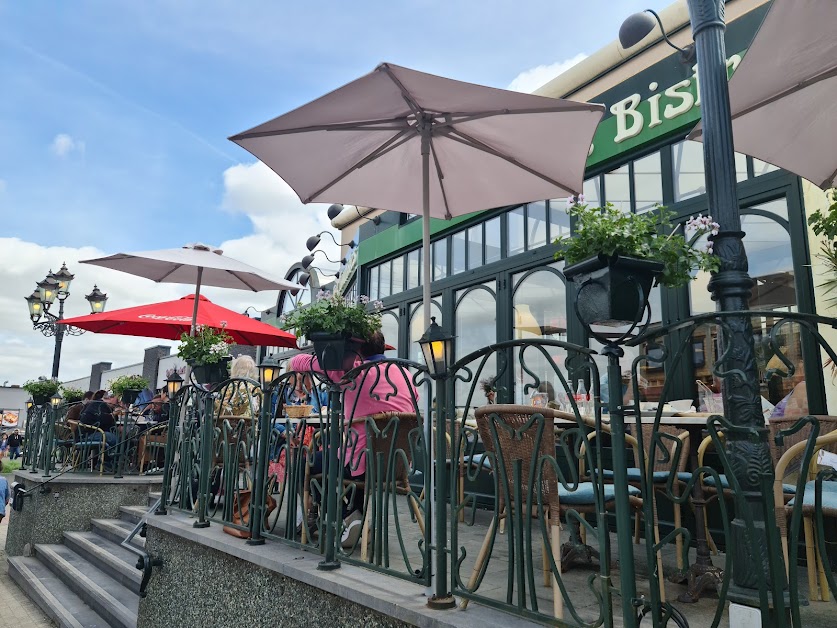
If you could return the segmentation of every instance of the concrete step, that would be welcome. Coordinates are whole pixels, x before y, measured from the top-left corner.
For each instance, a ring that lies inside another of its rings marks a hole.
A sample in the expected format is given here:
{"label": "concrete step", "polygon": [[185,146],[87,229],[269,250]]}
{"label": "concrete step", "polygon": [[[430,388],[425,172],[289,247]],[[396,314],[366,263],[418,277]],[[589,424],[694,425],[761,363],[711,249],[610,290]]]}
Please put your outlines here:
{"label": "concrete step", "polygon": [[143,572],[136,568],[138,556],[130,551],[94,532],[76,532],[64,531],[64,544],[71,549],[135,593],[139,592]]}
{"label": "concrete step", "polygon": [[148,505],[149,507],[155,504],[155,503],[161,496],[161,492],[149,492],[148,497]]}
{"label": "concrete step", "polygon": [[65,545],[49,545],[35,544],[35,555],[42,562],[88,605],[110,624],[118,628],[136,628],[139,602],[139,596],[77,553]]}
{"label": "concrete step", "polygon": [[147,512],[149,508],[142,506],[120,506],[120,519],[131,524],[132,527],[138,523]]}
{"label": "concrete step", "polygon": [[57,576],[44,564],[34,557],[13,557],[8,559],[8,572],[11,579],[61,628],[109,628],[110,624],[100,615],[91,608]]}
{"label": "concrete step", "polygon": [[[121,543],[133,529],[136,525],[119,519],[94,519],[90,522],[92,531],[117,544]],[[145,548],[145,538],[141,537],[137,533],[131,541],[134,545],[140,548]]]}

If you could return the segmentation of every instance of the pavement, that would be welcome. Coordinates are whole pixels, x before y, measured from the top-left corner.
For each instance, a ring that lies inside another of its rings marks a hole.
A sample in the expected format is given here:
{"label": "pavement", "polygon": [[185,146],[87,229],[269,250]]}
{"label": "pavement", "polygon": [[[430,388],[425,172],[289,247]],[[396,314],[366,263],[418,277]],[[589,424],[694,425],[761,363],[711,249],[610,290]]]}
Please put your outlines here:
{"label": "pavement", "polygon": [[5,547],[9,521],[9,517],[13,515],[11,508],[7,506],[7,515],[0,524],[0,628],[33,628],[50,627],[55,625],[26,595],[9,577]]}

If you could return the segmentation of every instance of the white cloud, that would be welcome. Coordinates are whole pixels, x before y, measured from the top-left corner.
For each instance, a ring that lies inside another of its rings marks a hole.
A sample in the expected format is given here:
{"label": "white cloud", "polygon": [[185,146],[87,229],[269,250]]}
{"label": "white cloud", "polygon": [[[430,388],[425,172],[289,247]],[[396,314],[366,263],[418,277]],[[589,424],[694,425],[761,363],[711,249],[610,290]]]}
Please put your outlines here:
{"label": "white cloud", "polygon": [[[78,261],[113,253],[92,247],[46,247],[16,238],[0,238],[0,266],[3,270],[3,289],[0,293],[0,345],[5,349],[0,365],[0,381],[8,380],[15,385],[51,372],[54,341],[33,330],[24,300],[50,269],[57,270],[64,261],[75,276],[66,305],[66,317],[89,313],[84,297],[96,283],[108,296],[107,310],[179,298],[193,292],[188,285],[156,284],[149,280],[101,267],[79,264]],[[224,172],[223,210],[248,216],[254,227],[253,234],[219,243],[225,254],[243,261],[274,275],[284,276],[289,267],[308,253],[304,243],[307,237],[330,227],[323,204],[304,206],[288,186],[262,163],[235,165]],[[102,361],[113,363],[114,367],[129,365],[142,361],[144,349],[157,344],[177,344],[155,339],[88,333],[78,337],[64,337],[59,379],[64,381],[89,376],[91,364]],[[276,303],[278,292],[253,292],[206,287],[201,292],[214,302],[239,312],[251,305],[264,310]],[[333,260],[337,258],[337,248],[325,237],[321,246]],[[316,265],[334,267],[318,255]]]}
{"label": "white cloud", "polygon": [[575,65],[587,58],[587,54],[580,53],[570,59],[553,63],[548,65],[540,65],[522,72],[515,77],[509,85],[508,89],[521,92],[530,93],[537,89]]}
{"label": "white cloud", "polygon": [[53,154],[59,157],[65,157],[73,152],[77,152],[83,155],[85,151],[85,144],[83,141],[75,139],[71,136],[65,133],[61,133],[56,135],[51,144],[50,149]]}

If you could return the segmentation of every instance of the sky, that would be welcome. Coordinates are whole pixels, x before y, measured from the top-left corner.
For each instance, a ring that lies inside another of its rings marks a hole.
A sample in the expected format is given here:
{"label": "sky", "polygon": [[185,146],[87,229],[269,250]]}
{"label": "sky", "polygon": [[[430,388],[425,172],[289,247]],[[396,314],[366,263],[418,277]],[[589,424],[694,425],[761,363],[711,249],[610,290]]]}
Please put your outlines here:
{"label": "sky", "polygon": [[[50,269],[57,271],[64,261],[76,276],[66,307],[67,316],[89,313],[85,296],[95,284],[109,295],[108,310],[188,295],[189,287],[158,283],[77,261],[113,253],[175,247],[198,241],[222,248],[225,253],[280,277],[306,253],[305,238],[330,226],[324,205],[304,205],[281,179],[226,138],[307,102],[366,73],[385,61],[461,80],[520,91],[531,91],[615,39],[622,20],[637,10],[666,7],[670,0],[530,0],[524,4],[499,0],[381,0],[284,2],[245,0],[146,0],[139,2],[100,0],[0,0],[0,325],[0,383],[19,384],[50,372],[54,342],[32,329],[24,299]],[[158,343],[155,339],[89,334],[64,340],[59,380],[88,376],[91,362],[108,361],[117,366],[141,362],[143,349]],[[277,292],[252,293],[208,288],[204,295],[239,312],[251,305],[261,310],[276,304]]]}

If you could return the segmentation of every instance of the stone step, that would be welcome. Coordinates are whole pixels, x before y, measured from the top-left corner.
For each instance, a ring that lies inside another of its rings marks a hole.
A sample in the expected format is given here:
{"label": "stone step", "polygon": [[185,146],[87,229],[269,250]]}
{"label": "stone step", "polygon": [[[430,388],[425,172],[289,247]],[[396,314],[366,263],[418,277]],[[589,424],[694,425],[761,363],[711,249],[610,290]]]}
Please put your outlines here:
{"label": "stone step", "polygon": [[148,505],[149,507],[155,504],[157,500],[161,498],[161,492],[149,492],[148,495]]}
{"label": "stone step", "polygon": [[135,567],[139,557],[127,549],[94,532],[76,532],[64,531],[64,544],[100,569],[135,593],[139,592],[143,573]]}
{"label": "stone step", "polygon": [[[130,533],[133,529],[135,524],[129,523],[120,519],[95,519],[91,520],[91,530],[116,544],[121,543]],[[145,548],[145,538],[141,537],[137,533],[131,541],[134,545],[140,548]]]}
{"label": "stone step", "polygon": [[146,514],[149,508],[142,506],[120,506],[120,519],[131,524],[132,527],[138,523]]}
{"label": "stone step", "polygon": [[[44,564],[34,557],[13,557],[8,559],[8,572],[11,579],[61,628],[107,628],[111,625],[90,607]],[[21,622],[24,618],[18,618]]]}
{"label": "stone step", "polygon": [[35,556],[45,564],[74,592],[89,606],[113,626],[120,628],[136,628],[139,602],[139,596],[68,547],[63,545],[35,544]]}

